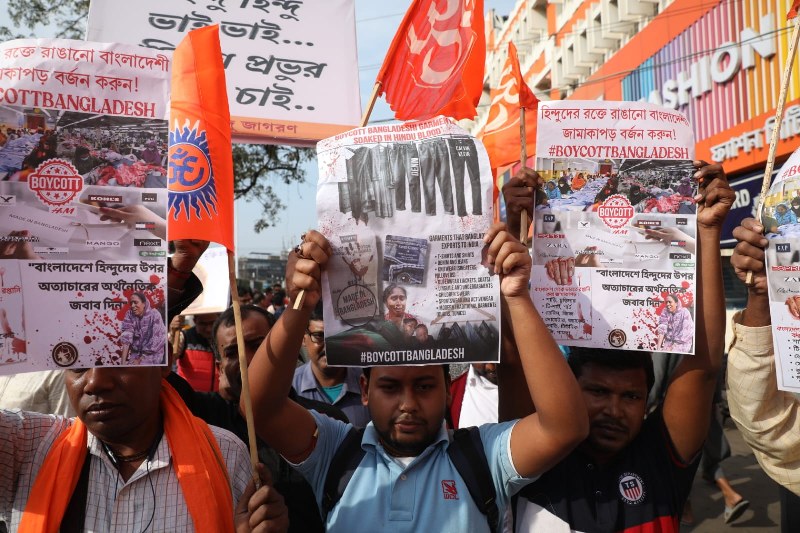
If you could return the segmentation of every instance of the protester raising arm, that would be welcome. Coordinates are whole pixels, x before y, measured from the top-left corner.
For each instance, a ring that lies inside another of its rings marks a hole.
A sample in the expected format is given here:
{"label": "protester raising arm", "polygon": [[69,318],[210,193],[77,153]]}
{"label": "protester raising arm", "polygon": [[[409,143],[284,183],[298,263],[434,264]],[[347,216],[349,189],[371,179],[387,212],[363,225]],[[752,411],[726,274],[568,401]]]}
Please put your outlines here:
{"label": "protester raising arm", "polygon": [[557,463],[585,438],[588,432],[588,417],[579,387],[563,356],[532,303],[528,290],[531,266],[531,257],[526,247],[509,234],[503,224],[495,224],[484,238],[489,245],[488,256],[496,274],[501,275],[501,302],[504,316],[517,347],[529,394],[538,409],[517,422],[511,436],[511,454],[516,471],[525,478],[539,475]]}
{"label": "protester raising arm", "polygon": [[694,175],[699,184],[698,194],[695,198],[697,202],[697,227],[699,248],[697,274],[697,289],[695,356],[685,356],[674,372],[665,397],[663,411],[664,421],[677,454],[686,462],[690,461],[701,448],[708,431],[711,404],[724,347],[725,307],[719,246],[722,225],[735,197],[720,164],[710,165],[704,162],[694,162],[698,170]]}
{"label": "protester raising arm", "polygon": [[501,188],[506,207],[508,228],[511,233],[516,236],[520,235],[521,212],[526,212],[528,224],[533,223],[534,194],[538,191],[541,199],[546,200],[547,196],[543,187],[544,183],[539,174],[527,167],[523,167]]}
{"label": "protester raising arm", "polygon": [[287,270],[287,285],[293,302],[298,290],[305,290],[302,307],[296,310],[288,306],[258,350],[248,369],[252,400],[256,432],[273,448],[291,462],[298,463],[306,459],[315,448],[317,432],[315,420],[307,410],[293,401],[288,396],[304,334],[312,311],[321,297],[320,275],[332,252],[330,245],[325,237],[315,231],[310,231],[306,235],[300,248],[301,256],[292,253]]}
{"label": "protester raising arm", "polygon": [[738,242],[730,261],[739,279],[744,283],[749,272],[753,273],[749,287],[746,309],[734,316],[734,340],[729,351],[727,375],[728,383],[728,399],[731,416],[765,472],[776,481],[796,494],[800,495],[800,425],[796,422],[800,416],[800,401],[788,392],[778,390],[767,287],[764,249],[769,242],[763,235],[763,226],[750,217],[732,232]]}

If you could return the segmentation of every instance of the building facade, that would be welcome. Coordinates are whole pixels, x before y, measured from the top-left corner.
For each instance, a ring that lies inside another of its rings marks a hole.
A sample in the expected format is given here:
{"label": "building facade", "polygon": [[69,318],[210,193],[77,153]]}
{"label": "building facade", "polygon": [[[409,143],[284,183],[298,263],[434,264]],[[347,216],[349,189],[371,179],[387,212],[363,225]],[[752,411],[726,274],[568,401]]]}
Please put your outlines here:
{"label": "building facade", "polygon": [[[694,127],[697,158],[723,164],[737,197],[723,233],[723,255],[728,257],[735,242],[731,233],[743,218],[752,215],[761,187],[793,22],[785,20],[792,0],[519,0],[507,18],[491,12],[487,17],[487,61],[485,94],[472,131],[480,132],[488,115],[488,88],[498,84],[510,39],[518,48],[523,76],[540,101],[563,99],[648,101],[685,113]],[[776,150],[776,170],[800,144],[800,74],[796,59],[786,98],[785,113]],[[725,256],[725,287],[730,308],[744,305],[745,292],[735,277]]]}

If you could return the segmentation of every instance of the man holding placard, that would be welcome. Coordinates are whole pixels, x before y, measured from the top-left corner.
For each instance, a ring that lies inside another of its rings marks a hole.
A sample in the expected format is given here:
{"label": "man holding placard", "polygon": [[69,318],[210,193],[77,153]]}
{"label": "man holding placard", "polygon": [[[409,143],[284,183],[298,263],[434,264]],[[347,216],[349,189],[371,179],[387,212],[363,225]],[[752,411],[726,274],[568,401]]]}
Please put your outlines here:
{"label": "man holding placard", "polygon": [[[328,531],[343,531],[392,528],[397,531],[418,531],[432,525],[443,531],[488,531],[487,516],[483,517],[449,455],[450,441],[444,425],[449,377],[445,365],[415,366],[371,367],[361,378],[362,401],[369,408],[372,419],[360,440],[364,452],[338,502],[329,507],[326,518]],[[495,226],[485,235],[492,272],[499,274],[504,312],[513,325],[515,340],[521,348],[524,373],[538,410],[519,421],[480,426],[480,439],[496,494],[496,509],[501,518],[514,492],[551,467],[585,436],[586,417],[578,388],[556,344],[551,340],[527,293],[531,260],[526,248],[500,226]],[[350,426],[320,416],[287,399],[297,353],[312,309],[320,298],[320,276],[333,250],[321,233],[309,232],[290,262],[288,277],[290,290],[305,289],[303,308],[286,310],[250,364],[253,403],[262,407],[255,412],[256,431],[305,475],[314,488],[320,506],[325,510],[329,501],[325,490],[329,468],[342,442],[348,437]]]}
{"label": "man holding placard", "polygon": [[[633,528],[651,528],[655,530],[677,530],[682,507],[688,495],[708,428],[711,403],[723,351],[724,312],[719,245],[722,224],[734,200],[734,195],[720,166],[695,162],[699,193],[696,197],[699,244],[696,354],[683,358],[673,375],[662,407],[645,419],[647,394],[653,382],[652,362],[648,353],[594,348],[573,348],[569,362],[578,380],[590,419],[590,436],[571,454],[552,469],[521,491],[514,508],[515,532],[566,529],[584,531],[621,531]],[[500,420],[514,418],[532,411],[533,407],[517,377],[519,366],[512,358],[504,358],[500,368]],[[536,176],[525,168],[505,193],[508,198],[518,196],[528,185],[535,188]]]}

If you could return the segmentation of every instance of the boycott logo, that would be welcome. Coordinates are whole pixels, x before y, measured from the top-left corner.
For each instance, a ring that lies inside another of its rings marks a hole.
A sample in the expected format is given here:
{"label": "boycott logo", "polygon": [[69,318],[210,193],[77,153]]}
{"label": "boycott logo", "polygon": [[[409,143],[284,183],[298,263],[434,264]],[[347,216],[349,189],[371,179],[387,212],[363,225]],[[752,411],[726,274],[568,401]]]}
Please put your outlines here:
{"label": "boycott logo", "polygon": [[28,176],[28,188],[35,193],[43,203],[49,206],[59,206],[69,203],[83,189],[83,179],[73,165],[68,161],[61,159],[50,159],[39,165],[35,171]]}
{"label": "boycott logo", "polygon": [[607,226],[613,229],[618,229],[624,226],[634,215],[634,210],[627,198],[621,195],[615,194],[607,198],[599,207],[597,212],[599,216]]}

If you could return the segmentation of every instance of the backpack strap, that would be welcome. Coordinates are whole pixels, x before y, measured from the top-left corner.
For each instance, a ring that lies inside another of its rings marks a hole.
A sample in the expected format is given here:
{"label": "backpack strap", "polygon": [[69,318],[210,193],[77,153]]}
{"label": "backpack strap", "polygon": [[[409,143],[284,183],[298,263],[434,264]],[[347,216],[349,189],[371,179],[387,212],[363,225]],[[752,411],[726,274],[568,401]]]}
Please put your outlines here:
{"label": "backpack strap", "polygon": [[465,482],[468,490],[473,500],[481,512],[486,515],[490,531],[500,531],[499,512],[496,501],[496,493],[489,466],[482,443],[478,427],[460,428],[453,432],[453,439],[447,450],[450,459]]}
{"label": "backpack strap", "polygon": [[356,469],[366,453],[361,447],[364,428],[351,427],[332,459],[326,476],[322,501],[322,510],[323,520],[341,498]]}

